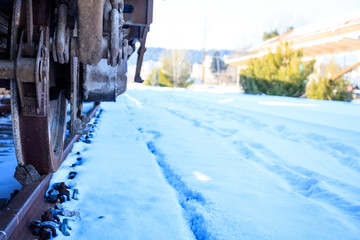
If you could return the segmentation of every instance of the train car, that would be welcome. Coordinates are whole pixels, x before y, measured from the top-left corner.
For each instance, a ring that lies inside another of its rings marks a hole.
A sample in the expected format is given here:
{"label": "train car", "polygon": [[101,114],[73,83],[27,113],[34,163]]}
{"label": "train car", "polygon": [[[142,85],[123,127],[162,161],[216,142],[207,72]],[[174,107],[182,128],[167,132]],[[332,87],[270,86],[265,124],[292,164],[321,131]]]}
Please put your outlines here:
{"label": "train car", "polygon": [[[137,64],[135,76],[135,82],[142,82],[140,75],[142,61],[145,50],[145,41],[152,20],[153,0],[98,0],[94,1],[84,0],[0,0],[0,85],[10,89],[13,127],[16,155],[19,167],[27,165],[33,165],[38,173],[42,174],[56,171],[61,163],[66,127],[72,135],[86,133],[89,119],[82,113],[82,106],[83,102],[115,101],[116,97],[126,91],[127,75],[127,59],[137,50]],[[68,104],[70,104],[70,121],[67,123],[66,117]]]}

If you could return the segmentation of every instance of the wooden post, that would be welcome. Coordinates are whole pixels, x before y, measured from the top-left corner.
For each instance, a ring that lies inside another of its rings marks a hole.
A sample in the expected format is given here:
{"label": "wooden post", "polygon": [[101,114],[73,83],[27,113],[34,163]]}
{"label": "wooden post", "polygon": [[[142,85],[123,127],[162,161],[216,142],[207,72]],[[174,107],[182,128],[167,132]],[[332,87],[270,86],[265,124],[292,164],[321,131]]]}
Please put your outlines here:
{"label": "wooden post", "polygon": [[330,79],[330,81],[334,81],[342,76],[347,73],[350,72],[359,66],[360,66],[360,62],[357,62],[357,63],[345,69]]}

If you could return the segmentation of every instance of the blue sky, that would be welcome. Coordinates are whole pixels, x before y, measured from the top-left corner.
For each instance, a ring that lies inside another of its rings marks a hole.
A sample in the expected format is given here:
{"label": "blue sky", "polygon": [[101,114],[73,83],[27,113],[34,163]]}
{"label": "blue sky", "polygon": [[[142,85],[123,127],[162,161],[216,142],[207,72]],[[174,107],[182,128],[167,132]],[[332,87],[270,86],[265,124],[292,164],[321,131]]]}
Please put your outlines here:
{"label": "blue sky", "polygon": [[207,49],[239,49],[249,47],[261,42],[263,32],[272,30],[276,28],[282,32],[290,26],[298,27],[334,16],[338,16],[356,9],[360,9],[360,1],[356,0],[319,0],[286,0],[273,0],[269,1],[261,0],[223,0],[219,1],[211,0],[154,0],[154,20],[147,41],[147,46],[152,47],[157,47],[191,49],[202,49],[205,45]]}

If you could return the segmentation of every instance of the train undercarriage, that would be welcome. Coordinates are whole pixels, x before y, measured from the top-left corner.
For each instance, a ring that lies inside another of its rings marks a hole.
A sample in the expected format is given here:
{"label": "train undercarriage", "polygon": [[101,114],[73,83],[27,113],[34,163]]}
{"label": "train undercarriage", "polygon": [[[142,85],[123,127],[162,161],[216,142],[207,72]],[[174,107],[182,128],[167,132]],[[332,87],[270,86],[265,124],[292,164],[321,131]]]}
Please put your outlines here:
{"label": "train undercarriage", "polygon": [[[63,148],[65,132],[67,128],[70,134],[83,134],[87,132],[89,119],[83,114],[82,107],[83,102],[115,101],[117,96],[126,91],[127,75],[127,59],[137,50],[138,55],[135,82],[142,82],[140,73],[146,38],[152,18],[152,12],[153,0],[99,0],[95,1],[83,0],[0,0],[0,87],[9,88],[11,93],[11,104],[15,149],[19,167],[31,165],[41,174],[56,171],[60,165]],[[67,123],[66,117],[68,104],[70,104],[70,119]]]}

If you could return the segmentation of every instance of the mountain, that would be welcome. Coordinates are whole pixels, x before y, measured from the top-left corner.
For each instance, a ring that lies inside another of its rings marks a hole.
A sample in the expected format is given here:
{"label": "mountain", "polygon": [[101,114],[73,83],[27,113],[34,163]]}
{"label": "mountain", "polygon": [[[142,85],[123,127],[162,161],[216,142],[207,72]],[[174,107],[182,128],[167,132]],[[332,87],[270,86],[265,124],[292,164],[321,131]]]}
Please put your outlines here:
{"label": "mountain", "polygon": [[[144,59],[143,60],[144,62],[152,60],[155,61],[159,61],[163,55],[164,54],[165,54],[168,49],[162,48],[158,48],[148,47],[144,55]],[[189,60],[192,64],[197,63],[202,63],[203,59],[203,51],[201,50],[195,50],[191,49],[193,50],[184,50],[188,52]],[[220,54],[220,56],[228,55],[232,53],[232,51],[228,50],[223,50],[209,49],[211,50],[206,50],[206,55],[213,55],[217,50]],[[135,65],[136,63],[137,58],[137,54],[133,54],[133,56],[129,59],[128,64],[129,65]]]}

